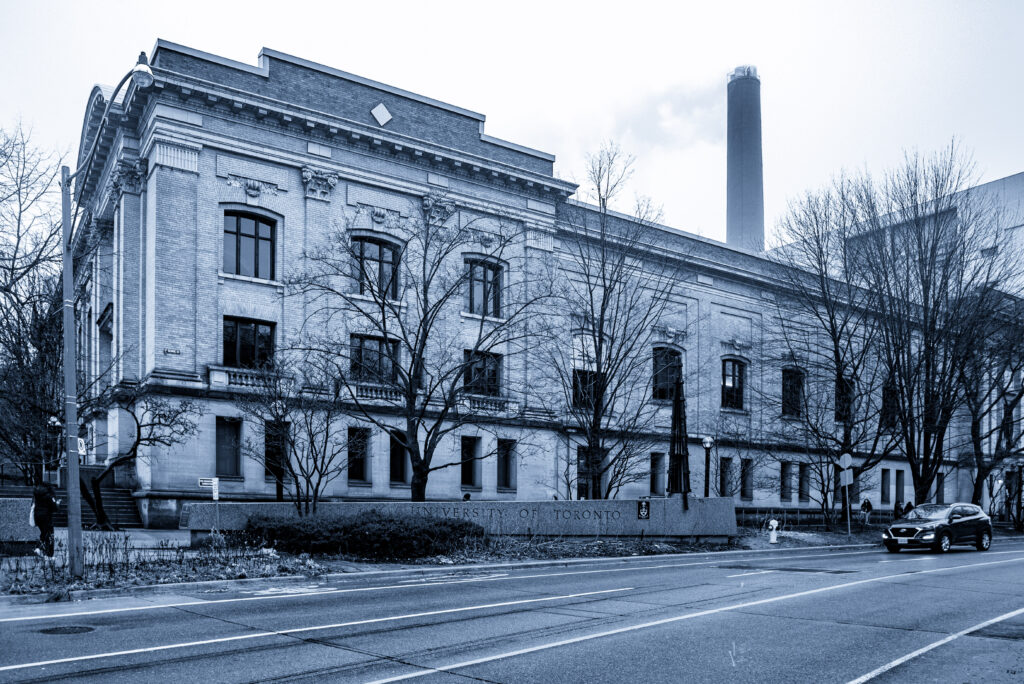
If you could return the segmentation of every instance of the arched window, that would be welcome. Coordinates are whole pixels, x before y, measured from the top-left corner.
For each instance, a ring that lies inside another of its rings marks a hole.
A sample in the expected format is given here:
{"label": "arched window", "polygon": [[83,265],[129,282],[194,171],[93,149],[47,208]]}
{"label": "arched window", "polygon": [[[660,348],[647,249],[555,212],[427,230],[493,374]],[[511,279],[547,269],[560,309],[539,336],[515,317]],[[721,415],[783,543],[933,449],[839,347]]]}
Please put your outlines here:
{"label": "arched window", "polygon": [[373,296],[379,295],[392,300],[398,299],[398,290],[399,284],[398,271],[400,256],[400,249],[397,245],[380,239],[367,237],[355,237],[353,241],[353,252],[356,263],[356,278],[359,284],[359,293]]}
{"label": "arched window", "polygon": [[744,410],[744,392],[746,364],[739,359],[722,359],[721,408],[740,410]]}
{"label": "arched window", "polygon": [[653,384],[652,397],[656,400],[672,400],[676,382],[682,381],[682,356],[680,352],[674,349],[666,347],[656,347],[653,351]]}
{"label": "arched window", "polygon": [[227,210],[224,215],[223,260],[222,268],[225,273],[269,280],[274,280],[275,244],[276,223],[272,220],[255,214]]}
{"label": "arched window", "polygon": [[785,368],[782,372],[782,416],[799,418],[802,414],[804,399],[804,386],[805,374],[800,368]]}

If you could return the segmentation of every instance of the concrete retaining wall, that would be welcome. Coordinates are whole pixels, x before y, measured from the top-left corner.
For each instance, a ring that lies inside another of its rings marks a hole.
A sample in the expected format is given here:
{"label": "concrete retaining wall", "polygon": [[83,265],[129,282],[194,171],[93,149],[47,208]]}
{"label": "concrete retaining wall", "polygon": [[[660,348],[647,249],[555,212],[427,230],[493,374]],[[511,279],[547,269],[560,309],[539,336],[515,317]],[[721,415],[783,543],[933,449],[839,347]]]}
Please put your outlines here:
{"label": "concrete retaining wall", "polygon": [[29,524],[28,517],[32,502],[32,498],[0,498],[0,553],[17,554],[30,552],[39,539],[39,529]]}
{"label": "concrete retaining wall", "polygon": [[[660,498],[651,500],[559,501],[508,501],[399,503],[385,502],[362,503],[352,502],[319,504],[318,515],[326,517],[346,517],[370,511],[391,515],[467,519],[482,525],[489,534],[523,536],[531,535],[596,537],[637,536],[668,538],[722,538],[736,535],[736,521],[733,500],[729,498],[690,499],[689,510],[684,512],[682,498]],[[219,503],[219,515],[214,503],[188,503],[183,507],[182,526],[190,529],[194,540],[203,537],[216,526],[219,530],[238,530],[244,528],[249,517],[257,514],[285,517],[296,517],[295,506],[285,503]],[[649,518],[643,519],[637,509],[646,505]]]}

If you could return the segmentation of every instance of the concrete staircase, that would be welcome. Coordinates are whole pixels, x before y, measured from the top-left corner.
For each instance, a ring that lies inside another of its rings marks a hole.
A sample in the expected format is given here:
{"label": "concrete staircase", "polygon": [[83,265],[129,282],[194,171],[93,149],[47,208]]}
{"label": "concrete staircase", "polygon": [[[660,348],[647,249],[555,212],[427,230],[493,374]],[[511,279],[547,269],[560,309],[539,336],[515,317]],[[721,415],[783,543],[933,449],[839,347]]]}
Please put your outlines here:
{"label": "concrete staircase", "polygon": [[[143,527],[136,503],[129,490],[105,487],[101,489],[104,507],[108,516],[115,526],[122,529]],[[0,488],[0,497],[11,498],[32,498],[32,487],[24,486],[5,485]],[[57,498],[62,500],[54,520],[55,527],[63,527],[67,525],[67,495],[65,490],[57,489]],[[83,499],[81,511],[83,529],[89,529],[97,521],[89,505]]]}

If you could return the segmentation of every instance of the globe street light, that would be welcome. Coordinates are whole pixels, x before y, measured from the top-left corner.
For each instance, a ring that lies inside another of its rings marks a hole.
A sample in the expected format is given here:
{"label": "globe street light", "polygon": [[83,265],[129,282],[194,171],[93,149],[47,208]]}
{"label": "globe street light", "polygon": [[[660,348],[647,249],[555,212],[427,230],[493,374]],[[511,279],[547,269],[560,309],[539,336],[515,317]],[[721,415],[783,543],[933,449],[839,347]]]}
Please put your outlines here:
{"label": "globe street light", "polygon": [[73,577],[82,577],[84,558],[82,542],[78,436],[76,358],[73,281],[73,264],[72,241],[73,229],[71,213],[71,183],[84,170],[87,174],[94,158],[106,119],[119,91],[130,78],[139,89],[153,85],[154,77],[144,51],[134,68],[121,79],[109,97],[88,154],[77,171],[72,175],[67,165],[61,167],[61,177],[63,260],[62,266],[63,292],[63,332],[64,352],[63,367],[65,386],[65,431],[68,474],[67,487],[68,509],[68,540],[69,568]]}
{"label": "globe street light", "polygon": [[711,450],[714,445],[714,439],[710,436],[705,436],[702,441],[702,444],[705,451],[705,472],[704,493],[704,497],[708,498],[710,494]]}

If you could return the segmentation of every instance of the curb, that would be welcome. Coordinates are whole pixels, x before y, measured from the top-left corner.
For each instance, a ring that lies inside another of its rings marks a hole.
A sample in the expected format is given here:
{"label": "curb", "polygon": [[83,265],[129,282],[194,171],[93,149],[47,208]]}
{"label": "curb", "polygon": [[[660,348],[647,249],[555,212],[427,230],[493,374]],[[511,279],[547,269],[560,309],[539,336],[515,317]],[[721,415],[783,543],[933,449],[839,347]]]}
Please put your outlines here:
{"label": "curb", "polygon": [[[421,575],[443,571],[451,571],[559,567],[569,567],[582,564],[605,563],[623,563],[640,560],[694,558],[748,554],[783,553],[806,551],[838,550],[879,547],[880,544],[863,543],[842,545],[795,547],[768,549],[709,551],[689,553],[657,554],[638,556],[623,556],[513,561],[497,563],[410,566],[384,570],[357,570],[350,572],[336,572],[314,577],[302,575],[292,575],[258,578],[215,580],[94,589],[72,590],[66,595],[70,601],[165,593],[225,589],[239,589],[258,584],[270,582],[289,584],[312,583],[335,580],[343,578],[397,575]],[[38,593],[18,595],[0,596],[0,603],[33,604],[46,603],[51,594]]]}

